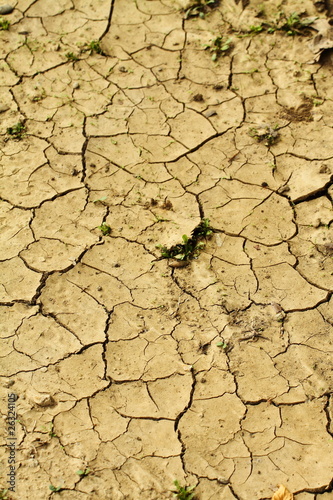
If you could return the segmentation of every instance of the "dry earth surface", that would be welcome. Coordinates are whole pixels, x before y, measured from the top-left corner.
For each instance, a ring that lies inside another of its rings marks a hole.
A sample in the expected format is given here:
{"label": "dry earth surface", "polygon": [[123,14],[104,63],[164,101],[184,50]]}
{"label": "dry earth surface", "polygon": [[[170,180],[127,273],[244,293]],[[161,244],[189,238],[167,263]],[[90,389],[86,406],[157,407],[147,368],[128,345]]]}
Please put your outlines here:
{"label": "dry earth surface", "polygon": [[[333,108],[332,63],[329,58],[316,62],[308,44],[312,36],[248,29],[273,20],[282,11],[326,18],[327,12],[318,12],[309,0],[235,2],[223,0],[200,17],[180,9],[189,3],[173,0],[16,0],[14,12],[3,17],[11,25],[0,32],[1,154],[1,336],[2,488],[8,488],[8,440],[7,403],[11,393],[16,395],[16,488],[9,499],[162,500],[172,498],[173,481],[195,486],[197,500],[270,499],[278,484],[285,484],[298,500],[328,500],[333,498],[332,354],[333,350],[332,180],[333,164],[332,117]],[[209,220],[214,233],[187,267],[171,267],[156,245],[176,245],[205,218]],[[214,60],[214,40],[222,34],[230,48]],[[271,136],[260,142],[253,136],[266,132]],[[102,235],[102,222],[111,228],[111,234]]]}

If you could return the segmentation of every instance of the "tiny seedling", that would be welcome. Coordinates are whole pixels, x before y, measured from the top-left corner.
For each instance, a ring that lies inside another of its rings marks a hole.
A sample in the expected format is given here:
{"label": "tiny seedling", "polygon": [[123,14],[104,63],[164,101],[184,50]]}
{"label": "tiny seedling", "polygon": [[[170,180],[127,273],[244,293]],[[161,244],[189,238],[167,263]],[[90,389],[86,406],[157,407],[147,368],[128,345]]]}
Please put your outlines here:
{"label": "tiny seedling", "polygon": [[99,203],[99,202],[103,204],[104,204],[104,202],[107,198],[107,196],[104,196],[95,200],[93,200],[93,203]]}
{"label": "tiny seedling", "polygon": [[98,229],[100,229],[103,235],[106,236],[110,234],[111,232],[111,228],[108,224],[104,223],[102,223],[99,227],[98,225]]}
{"label": "tiny seedling", "polygon": [[298,14],[294,12],[288,18],[283,12],[281,18],[283,23],[278,29],[285,31],[287,35],[292,35],[290,36],[299,35],[307,35],[310,33],[309,26],[313,23],[316,18],[308,18],[302,19]]}
{"label": "tiny seedling", "polygon": [[265,145],[269,147],[270,146],[275,143],[279,140],[279,137],[278,126],[276,125],[272,127],[268,125],[264,125],[257,128],[250,128],[249,131],[249,135],[257,140],[257,142],[264,142]]}
{"label": "tiny seedling", "polygon": [[258,34],[264,31],[270,34],[274,33],[277,31],[285,32],[289,36],[301,35],[305,36],[311,33],[310,27],[313,22],[317,19],[316,17],[310,18],[303,18],[295,12],[288,16],[282,11],[278,15],[276,22],[263,22],[258,25],[252,25],[246,30],[244,34],[239,35],[241,38],[244,37]]}
{"label": "tiny seedling", "polygon": [[226,353],[230,352],[231,351],[233,347],[231,343],[227,341],[222,340],[215,345],[220,348]]}
{"label": "tiny seedling", "polygon": [[75,62],[79,60],[78,56],[76,55],[72,52],[69,52],[65,54],[66,57],[68,61]]}
{"label": "tiny seedling", "polygon": [[162,258],[171,258],[176,259],[180,261],[187,261],[194,258],[198,256],[199,252],[204,248],[205,244],[202,240],[211,237],[213,231],[209,224],[209,219],[204,218],[194,229],[191,234],[191,238],[184,234],[182,237],[182,243],[174,245],[169,248],[165,246],[161,245],[157,245],[161,252]]}
{"label": "tiny seedling", "polygon": [[22,139],[23,136],[26,131],[26,129],[24,123],[20,121],[17,124],[7,128],[7,134],[18,140]]}
{"label": "tiny seedling", "polygon": [[62,489],[63,488],[59,486],[57,487],[53,486],[55,485],[50,485],[49,488],[52,492],[60,492]]}
{"label": "tiny seedling", "polygon": [[230,38],[225,39],[221,36],[218,36],[213,39],[212,39],[210,44],[205,45],[205,50],[209,50],[212,55],[211,57],[212,61],[216,61],[220,56],[225,55],[226,55],[232,46],[232,39]]}
{"label": "tiny seedling", "polygon": [[203,238],[209,238],[213,233],[213,231],[211,227],[210,228],[210,223],[209,219],[205,218],[203,218],[199,224],[194,229],[191,234],[193,239],[194,236],[196,239]]}
{"label": "tiny seedling", "polygon": [[81,469],[77,471],[76,470],[76,474],[80,476],[80,477],[84,477],[88,475],[91,471],[90,467],[85,469]]}
{"label": "tiny seedling", "polygon": [[54,431],[54,427],[53,423],[50,423],[50,428],[48,432],[48,433],[51,438],[56,437],[57,437],[57,435]]}
{"label": "tiny seedling", "polygon": [[9,30],[10,24],[10,22],[9,21],[2,18],[0,18],[0,30],[5,30],[3,31]]}
{"label": "tiny seedling", "polygon": [[98,40],[92,40],[91,42],[85,45],[84,51],[90,51],[90,56],[92,53],[103,54],[103,52],[100,43],[102,43]]}
{"label": "tiny seedling", "polygon": [[194,493],[195,486],[184,486],[184,487],[180,485],[179,481],[175,480],[174,482],[175,488],[174,490],[171,490],[174,495],[174,497],[180,500],[191,500],[194,498],[195,492]]}
{"label": "tiny seedling", "polygon": [[186,9],[184,17],[186,19],[197,17],[203,19],[205,18],[205,14],[207,13],[214,8],[218,6],[219,2],[218,0],[195,0],[193,4],[194,5],[192,5]]}
{"label": "tiny seedling", "polygon": [[253,25],[249,27],[249,33],[252,34],[257,34],[263,31],[264,29],[263,23],[259,25]]}
{"label": "tiny seedling", "polygon": [[51,438],[54,437],[58,437],[56,433],[54,431],[54,426],[52,422],[50,422],[49,429],[45,426],[42,426],[40,432],[47,433]]}

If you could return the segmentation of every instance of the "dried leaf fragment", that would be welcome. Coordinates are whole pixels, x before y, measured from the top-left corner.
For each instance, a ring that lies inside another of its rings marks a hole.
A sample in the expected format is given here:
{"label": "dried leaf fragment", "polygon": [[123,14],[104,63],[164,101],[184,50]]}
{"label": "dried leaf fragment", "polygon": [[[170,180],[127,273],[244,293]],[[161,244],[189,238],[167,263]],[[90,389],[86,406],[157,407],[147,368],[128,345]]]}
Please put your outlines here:
{"label": "dried leaf fragment", "polygon": [[273,500],[294,500],[294,497],[292,493],[283,485],[279,485],[279,487],[277,491],[273,494],[272,499]]}

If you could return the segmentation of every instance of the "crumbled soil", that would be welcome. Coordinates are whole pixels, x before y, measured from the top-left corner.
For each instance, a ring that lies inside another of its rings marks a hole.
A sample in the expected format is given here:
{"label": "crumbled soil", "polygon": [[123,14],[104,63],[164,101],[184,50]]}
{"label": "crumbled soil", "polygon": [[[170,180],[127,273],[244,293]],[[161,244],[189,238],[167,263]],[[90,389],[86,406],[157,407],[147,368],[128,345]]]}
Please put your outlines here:
{"label": "crumbled soil", "polygon": [[[58,498],[72,500],[159,500],[172,498],[173,481],[196,486],[196,500],[258,500],[271,498],[278,484],[285,484],[298,500],[332,500],[333,455],[333,326],[332,198],[333,194],[332,89],[333,66],[329,59],[314,65],[308,37],[263,31],[249,34],[249,27],[274,20],[279,10],[319,15],[311,0],[277,2],[223,0],[204,10],[204,15],[185,18],[186,0],[13,0],[14,11],[5,17],[10,29],[1,31],[0,205],[2,226],[1,279],[1,412],[4,418],[1,435],[1,488],[8,488],[10,445],[15,448],[15,489],[7,497],[17,500]],[[214,231],[186,267],[161,258],[159,244],[169,248],[183,241],[205,217]],[[251,136],[248,130],[262,126],[279,130],[279,140],[267,145]],[[17,397],[14,437],[5,421],[10,397]],[[215,60],[209,48],[220,35],[233,41]]]}

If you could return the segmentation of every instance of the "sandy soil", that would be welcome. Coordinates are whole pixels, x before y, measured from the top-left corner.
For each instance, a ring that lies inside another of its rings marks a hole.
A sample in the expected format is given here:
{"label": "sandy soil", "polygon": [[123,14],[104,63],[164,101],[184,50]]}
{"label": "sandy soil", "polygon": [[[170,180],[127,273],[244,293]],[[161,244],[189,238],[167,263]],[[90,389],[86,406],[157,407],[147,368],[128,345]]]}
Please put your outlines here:
{"label": "sandy soil", "polygon": [[[318,13],[310,0],[240,2],[224,0],[198,17],[187,0],[18,0],[12,13],[3,17],[11,26],[1,31],[0,111],[1,309],[1,448],[2,472],[0,488],[8,489],[10,446],[15,456],[15,490],[7,498],[18,499],[162,500],[172,498],[173,481],[195,486],[197,500],[270,499],[278,484],[285,484],[298,500],[332,500],[333,455],[332,422],[333,283],[332,188],[333,155],[332,114],[333,110],[332,63],[328,56],[316,64],[309,43],[314,34],[269,33],[267,26],[282,11],[326,18],[327,12]],[[172,246],[182,242],[204,218],[209,220],[214,233],[187,267],[172,267],[157,245]],[[15,398],[16,421],[6,420],[9,399]],[[215,52],[221,33],[228,50]]]}

